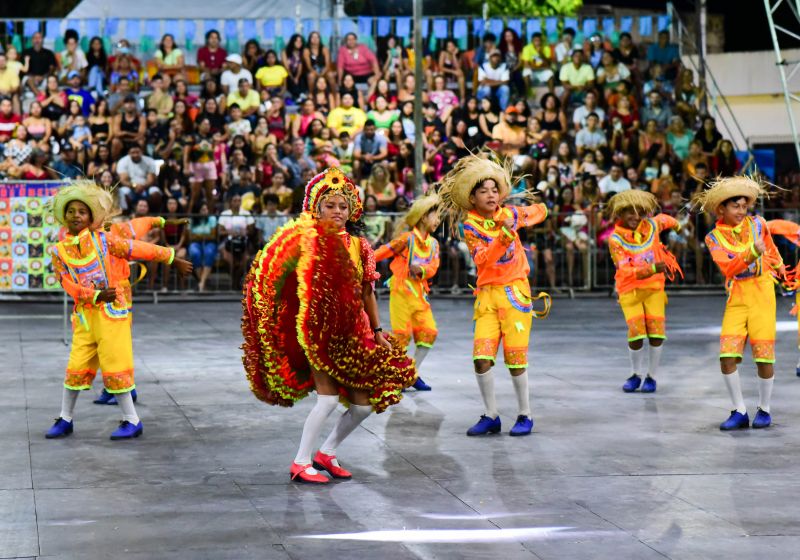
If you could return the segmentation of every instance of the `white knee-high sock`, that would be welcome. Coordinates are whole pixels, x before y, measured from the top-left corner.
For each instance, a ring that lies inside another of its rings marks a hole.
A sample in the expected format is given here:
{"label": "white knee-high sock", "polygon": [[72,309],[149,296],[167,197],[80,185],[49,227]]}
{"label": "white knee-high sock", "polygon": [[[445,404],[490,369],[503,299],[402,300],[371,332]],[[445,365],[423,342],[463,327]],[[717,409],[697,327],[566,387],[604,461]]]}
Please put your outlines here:
{"label": "white knee-high sock", "polygon": [[655,378],[660,364],[661,357],[663,350],[663,344],[659,346],[649,345],[649,365],[648,374],[651,378]]}
{"label": "white knee-high sock", "polygon": [[295,463],[303,465],[310,464],[312,450],[320,434],[322,428],[326,420],[335,409],[340,398],[336,395],[318,395],[316,403],[310,412],[305,422],[298,451],[294,461]]}
{"label": "white knee-high sock", "polygon": [[419,375],[419,370],[430,349],[429,347],[417,345],[415,349],[414,359],[416,364],[417,372]]}
{"label": "white knee-high sock", "polygon": [[321,452],[328,455],[335,455],[338,447],[372,412],[372,405],[359,405],[351,404],[349,409],[343,414],[340,417],[331,433],[320,448]]}
{"label": "white knee-high sock", "polygon": [[528,373],[526,369],[519,375],[512,375],[512,381],[516,394],[518,405],[518,414],[531,417],[530,401],[528,383]]}
{"label": "white knee-high sock", "polygon": [[629,355],[631,363],[631,374],[639,375],[643,375],[645,353],[643,347],[637,350],[634,350],[629,347]]}
{"label": "white knee-high sock", "polygon": [[131,392],[121,393],[115,394],[118,404],[122,412],[123,421],[127,421],[134,425],[138,424],[140,420],[136,411]]}
{"label": "white knee-high sock", "polygon": [[65,387],[62,394],[62,407],[60,417],[68,422],[72,421],[77,398],[80,392],[79,390],[73,390]]}
{"label": "white knee-high sock", "polygon": [[734,370],[731,374],[723,374],[723,378],[727,387],[732,404],[735,410],[743,414],[746,413],[746,406],[744,402],[738,370]]}
{"label": "white knee-high sock", "polygon": [[771,397],[774,381],[774,376],[768,379],[758,378],[759,402],[759,408],[768,413],[770,412],[770,405]]}
{"label": "white knee-high sock", "polygon": [[498,416],[495,393],[493,370],[490,370],[482,374],[476,374],[476,378],[478,383],[485,409],[485,415],[491,418],[495,418]]}

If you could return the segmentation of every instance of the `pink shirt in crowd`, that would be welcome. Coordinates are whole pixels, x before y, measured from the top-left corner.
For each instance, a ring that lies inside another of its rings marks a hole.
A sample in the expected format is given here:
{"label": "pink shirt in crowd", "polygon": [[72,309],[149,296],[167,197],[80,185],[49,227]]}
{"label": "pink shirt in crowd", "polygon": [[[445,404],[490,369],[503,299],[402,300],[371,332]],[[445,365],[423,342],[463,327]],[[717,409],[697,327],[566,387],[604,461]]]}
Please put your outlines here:
{"label": "pink shirt in crowd", "polygon": [[356,77],[360,77],[372,74],[374,65],[378,64],[375,56],[368,47],[362,44],[358,44],[354,54],[345,46],[340,47],[337,57],[337,67],[345,73],[349,73]]}

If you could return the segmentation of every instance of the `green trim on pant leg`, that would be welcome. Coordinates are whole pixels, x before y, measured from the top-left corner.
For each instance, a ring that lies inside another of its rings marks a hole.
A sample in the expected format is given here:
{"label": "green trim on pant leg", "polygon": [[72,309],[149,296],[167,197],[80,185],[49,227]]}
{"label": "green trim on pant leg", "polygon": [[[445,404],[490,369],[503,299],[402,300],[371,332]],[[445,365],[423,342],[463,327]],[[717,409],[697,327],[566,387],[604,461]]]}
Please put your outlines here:
{"label": "green trim on pant leg", "polygon": [[433,347],[433,344],[426,343],[422,342],[417,342],[419,343],[415,343],[415,346],[420,347],[429,348],[429,349]]}
{"label": "green trim on pant leg", "polygon": [[119,390],[113,390],[105,389],[106,392],[110,394],[119,394],[126,393],[130,392],[136,388],[135,384],[130,387],[130,388]]}
{"label": "green trim on pant leg", "polygon": [[628,342],[632,342],[640,340],[644,340],[644,339],[648,338],[648,335],[643,335],[639,336],[630,338],[627,339]]}
{"label": "green trim on pant leg", "polygon": [[735,358],[742,359],[744,355],[740,354],[732,353],[727,353],[725,354],[721,354],[720,353],[719,358]]}
{"label": "green trim on pant leg", "polygon": [[517,364],[511,365],[506,364],[506,366],[509,370],[514,369],[526,369],[528,368],[528,364],[527,363],[523,365],[522,364],[518,365]]}
{"label": "green trim on pant leg", "polygon": [[647,338],[654,339],[658,339],[665,340],[668,338],[664,335],[647,335]]}
{"label": "green trim on pant leg", "polygon": [[494,364],[495,360],[495,356],[476,355],[478,356],[473,356],[473,361],[480,360],[488,360],[493,362]]}
{"label": "green trim on pant leg", "polygon": [[753,360],[755,361],[753,362],[758,363],[773,364],[777,361],[774,359],[768,359],[758,358]]}
{"label": "green trim on pant leg", "polygon": [[73,386],[67,385],[66,383],[63,385],[66,389],[79,391],[82,390],[88,390],[93,386],[89,385]]}

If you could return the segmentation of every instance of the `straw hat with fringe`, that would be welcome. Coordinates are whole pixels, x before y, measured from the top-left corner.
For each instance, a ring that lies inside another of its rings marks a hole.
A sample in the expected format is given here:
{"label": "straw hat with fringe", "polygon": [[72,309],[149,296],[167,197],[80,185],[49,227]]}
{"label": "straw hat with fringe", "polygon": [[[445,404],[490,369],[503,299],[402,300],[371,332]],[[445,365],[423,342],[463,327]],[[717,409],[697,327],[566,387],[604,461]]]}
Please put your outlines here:
{"label": "straw hat with fringe", "polygon": [[506,160],[504,165],[498,163],[496,154],[491,152],[484,154],[472,154],[459,160],[451,171],[442,178],[439,193],[441,197],[443,206],[449,209],[457,208],[466,211],[472,210],[473,206],[469,199],[471,193],[475,187],[485,180],[492,179],[497,185],[501,200],[506,198],[509,194],[511,189],[511,167],[513,163],[510,159]]}
{"label": "straw hat with fringe", "polygon": [[441,202],[440,197],[437,193],[433,192],[416,200],[409,209],[401,222],[397,226],[405,228],[414,228],[429,212],[437,207]]}
{"label": "straw hat with fringe", "polygon": [[48,208],[53,214],[55,219],[63,226],[68,226],[65,217],[67,207],[70,202],[77,201],[83,202],[90,210],[92,217],[91,229],[96,230],[103,228],[106,222],[110,221],[113,216],[120,211],[115,210],[114,199],[110,191],[87,179],[81,179],[72,181],[60,188],[54,197],[49,201]]}
{"label": "straw hat with fringe", "polygon": [[754,178],[747,176],[735,176],[716,180],[710,187],[697,195],[694,200],[695,206],[714,217],[720,205],[728,199],[745,197],[752,207],[760,196],[769,196],[766,186]]}
{"label": "straw hat with fringe", "polygon": [[635,210],[639,215],[644,216],[650,215],[654,213],[658,210],[659,206],[657,198],[652,194],[648,192],[639,190],[627,190],[614,195],[609,201],[607,208],[608,212],[612,218],[617,218],[624,210],[631,209]]}

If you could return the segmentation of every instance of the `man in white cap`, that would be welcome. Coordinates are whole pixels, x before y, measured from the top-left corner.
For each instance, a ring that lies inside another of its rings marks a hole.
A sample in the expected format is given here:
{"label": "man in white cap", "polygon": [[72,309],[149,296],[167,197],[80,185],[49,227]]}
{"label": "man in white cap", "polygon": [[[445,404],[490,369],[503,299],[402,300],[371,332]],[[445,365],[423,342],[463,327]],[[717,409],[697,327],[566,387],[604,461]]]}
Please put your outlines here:
{"label": "man in white cap", "polygon": [[228,68],[222,74],[220,80],[220,84],[223,91],[226,95],[237,90],[240,79],[246,79],[252,86],[253,78],[251,72],[242,66],[243,62],[241,55],[235,53],[227,56],[226,60]]}

